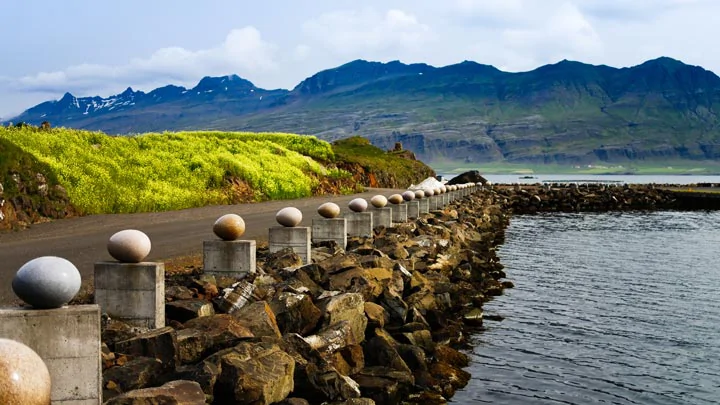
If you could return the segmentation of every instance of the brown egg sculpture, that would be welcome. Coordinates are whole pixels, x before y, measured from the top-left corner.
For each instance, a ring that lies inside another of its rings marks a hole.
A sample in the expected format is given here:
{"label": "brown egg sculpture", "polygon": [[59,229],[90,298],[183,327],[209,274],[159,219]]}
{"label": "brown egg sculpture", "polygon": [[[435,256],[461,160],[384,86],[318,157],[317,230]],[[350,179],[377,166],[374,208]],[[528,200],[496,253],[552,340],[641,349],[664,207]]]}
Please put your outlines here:
{"label": "brown egg sculpture", "polygon": [[216,220],[213,226],[213,232],[223,240],[230,241],[236,240],[243,235],[246,229],[244,220],[238,214],[226,214]]}
{"label": "brown egg sculpture", "polygon": [[327,202],[320,205],[317,210],[318,214],[325,218],[329,219],[338,217],[340,214],[340,207],[336,204],[331,202]]}

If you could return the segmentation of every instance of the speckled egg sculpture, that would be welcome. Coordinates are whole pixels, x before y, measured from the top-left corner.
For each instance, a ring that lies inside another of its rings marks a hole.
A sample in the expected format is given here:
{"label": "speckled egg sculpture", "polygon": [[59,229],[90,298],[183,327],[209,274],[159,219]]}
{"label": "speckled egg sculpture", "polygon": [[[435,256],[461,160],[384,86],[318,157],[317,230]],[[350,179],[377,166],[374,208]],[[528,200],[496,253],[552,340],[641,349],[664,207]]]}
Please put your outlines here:
{"label": "speckled egg sculpture", "polygon": [[133,229],[128,229],[117,232],[110,237],[107,245],[107,249],[110,255],[117,260],[124,263],[138,263],[143,261],[151,251],[151,243],[150,239],[144,232]]}
{"label": "speckled egg sculpture", "polygon": [[403,202],[404,200],[401,194],[392,194],[388,199],[389,202],[393,204],[399,204]]}
{"label": "speckled egg sculpture", "polygon": [[386,206],[388,202],[388,200],[385,196],[381,195],[375,195],[370,199],[370,203],[375,207],[378,208],[382,208]]}
{"label": "speckled egg sculpture", "polygon": [[407,201],[411,201],[415,199],[415,192],[408,190],[406,191],[405,191],[401,194],[404,200]]}
{"label": "speckled egg sculpture", "polygon": [[322,217],[327,218],[337,218],[340,214],[340,207],[336,204],[331,202],[327,202],[319,206],[317,211]]}
{"label": "speckled egg sculpture", "polygon": [[349,209],[353,211],[354,212],[363,212],[367,210],[368,206],[368,204],[366,200],[362,198],[358,198],[351,200],[348,205]]}
{"label": "speckled egg sculpture", "polygon": [[294,207],[286,207],[276,212],[276,221],[281,225],[285,227],[294,227],[300,224],[302,220],[302,212],[298,209]]}
{"label": "speckled egg sculpture", "polygon": [[213,232],[220,238],[227,241],[232,241],[236,240],[244,234],[246,227],[243,218],[236,214],[225,214],[216,220],[213,226]]}
{"label": "speckled egg sculpture", "polygon": [[9,405],[49,405],[51,398],[51,379],[48,368],[42,359],[34,350],[22,343],[8,339],[0,338],[0,404]]}
{"label": "speckled egg sculpture", "polygon": [[424,190],[425,196],[433,196],[435,194],[434,189],[426,189]]}
{"label": "speckled egg sculpture", "polygon": [[12,289],[17,296],[26,303],[38,309],[60,308],[68,303],[78,292],[81,286],[81,276],[75,265],[64,258],[53,256],[43,256],[31,260],[24,264],[16,273],[12,281]]}
{"label": "speckled egg sculpture", "polygon": [[416,190],[414,191],[416,199],[421,199],[425,197],[425,192],[422,190]]}

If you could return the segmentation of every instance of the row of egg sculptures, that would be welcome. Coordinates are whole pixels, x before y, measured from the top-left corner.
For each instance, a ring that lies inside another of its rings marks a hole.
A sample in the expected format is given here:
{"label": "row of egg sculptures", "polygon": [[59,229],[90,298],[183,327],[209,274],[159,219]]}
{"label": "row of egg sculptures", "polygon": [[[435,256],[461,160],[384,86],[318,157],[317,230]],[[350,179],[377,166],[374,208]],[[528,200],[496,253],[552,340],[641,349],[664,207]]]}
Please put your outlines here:
{"label": "row of egg sculptures", "polygon": [[13,340],[0,338],[0,404],[7,405],[51,405],[51,379],[49,371],[43,360],[34,350],[22,343]]}

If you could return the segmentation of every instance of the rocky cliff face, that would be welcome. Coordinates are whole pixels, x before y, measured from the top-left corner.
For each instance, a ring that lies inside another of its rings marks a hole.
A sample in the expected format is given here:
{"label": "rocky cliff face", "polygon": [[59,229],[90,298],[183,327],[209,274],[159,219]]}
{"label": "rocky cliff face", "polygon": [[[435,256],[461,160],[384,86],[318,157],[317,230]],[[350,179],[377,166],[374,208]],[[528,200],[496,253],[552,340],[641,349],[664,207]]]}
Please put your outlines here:
{"label": "rocky cliff face", "polygon": [[14,146],[0,139],[0,196],[0,230],[22,229],[34,223],[43,222],[53,219],[64,218],[78,215],[77,211],[70,202],[65,189],[52,176],[49,168],[40,163],[31,156],[24,153]]}

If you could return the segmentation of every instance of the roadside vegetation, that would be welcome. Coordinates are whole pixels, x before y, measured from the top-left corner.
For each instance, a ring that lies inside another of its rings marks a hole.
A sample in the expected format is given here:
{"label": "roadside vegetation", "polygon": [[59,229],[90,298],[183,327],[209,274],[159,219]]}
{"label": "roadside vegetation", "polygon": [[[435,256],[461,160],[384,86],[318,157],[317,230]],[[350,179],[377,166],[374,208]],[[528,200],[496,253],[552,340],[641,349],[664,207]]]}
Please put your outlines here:
{"label": "roadside vegetation", "polygon": [[[334,166],[335,157],[331,145],[314,137],[277,133],[195,132],[150,133],[134,136],[109,136],[104,133],[69,129],[43,129],[26,126],[0,128],[0,139],[15,156],[21,151],[29,155],[45,169],[43,175],[55,179],[67,192],[70,202],[82,213],[123,213],[174,210],[213,204],[234,203],[231,188],[244,187],[249,201],[298,198],[312,195],[323,179],[349,177],[349,174]],[[3,156],[4,165],[18,157]],[[8,170],[1,174],[8,185]]]}

